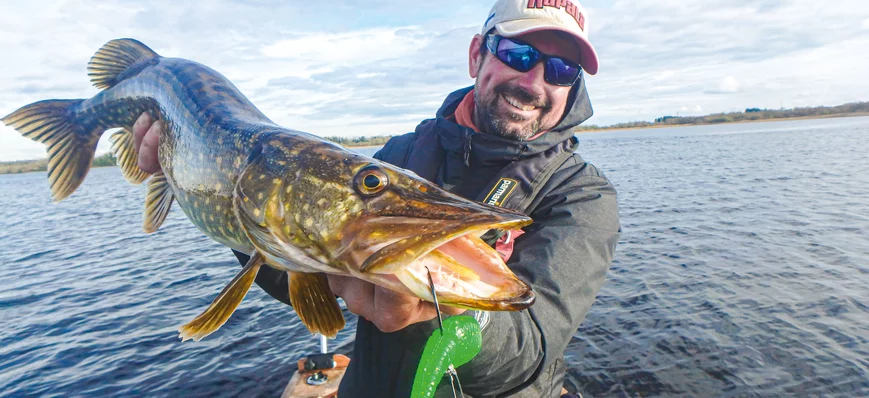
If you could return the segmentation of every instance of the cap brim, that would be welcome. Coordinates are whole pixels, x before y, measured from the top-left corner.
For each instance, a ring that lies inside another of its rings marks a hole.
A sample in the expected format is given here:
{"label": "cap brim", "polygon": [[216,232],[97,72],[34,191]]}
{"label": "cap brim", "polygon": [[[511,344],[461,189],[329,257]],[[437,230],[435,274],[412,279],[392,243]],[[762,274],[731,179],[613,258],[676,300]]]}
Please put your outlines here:
{"label": "cap brim", "polygon": [[586,39],[576,35],[572,32],[566,29],[562,29],[551,25],[541,25],[539,21],[526,19],[521,20],[507,21],[500,23],[495,26],[499,34],[505,37],[513,37],[538,31],[549,30],[561,31],[570,34],[576,41],[580,49],[580,63],[585,73],[592,75],[597,74],[599,63],[596,51],[590,42]]}

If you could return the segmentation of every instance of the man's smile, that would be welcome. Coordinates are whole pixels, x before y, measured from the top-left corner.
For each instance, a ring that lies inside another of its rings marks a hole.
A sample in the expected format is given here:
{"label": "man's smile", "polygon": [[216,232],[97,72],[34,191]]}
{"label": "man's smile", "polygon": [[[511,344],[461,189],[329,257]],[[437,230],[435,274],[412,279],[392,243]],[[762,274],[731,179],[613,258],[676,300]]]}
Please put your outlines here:
{"label": "man's smile", "polygon": [[530,104],[526,104],[516,98],[506,94],[502,94],[501,97],[510,105],[516,110],[527,112],[533,111],[539,108],[535,106]]}

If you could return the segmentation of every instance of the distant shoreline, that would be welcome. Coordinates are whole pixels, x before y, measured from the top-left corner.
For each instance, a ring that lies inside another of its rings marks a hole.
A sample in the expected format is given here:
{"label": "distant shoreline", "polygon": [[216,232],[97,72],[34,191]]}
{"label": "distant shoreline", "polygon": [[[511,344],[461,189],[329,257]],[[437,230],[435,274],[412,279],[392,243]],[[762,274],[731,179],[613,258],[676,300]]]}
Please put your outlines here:
{"label": "distant shoreline", "polygon": [[864,117],[869,116],[869,112],[858,112],[854,113],[844,113],[823,115],[791,117],[783,118],[771,118],[752,120],[744,120],[716,123],[671,124],[658,124],[645,126],[627,127],[607,127],[585,129],[577,131],[578,134],[627,130],[657,129],[662,128],[694,127],[699,126],[724,125],[734,124],[757,123],[785,121],[804,120],[825,119],[855,117]]}
{"label": "distant shoreline", "polygon": [[[626,127],[610,127],[592,128],[576,131],[577,136],[588,133],[619,131],[683,127],[753,123],[785,121],[861,117],[869,116],[869,112],[853,112],[822,115],[788,117],[778,118],[767,118],[755,120],[743,120],[715,123],[671,124],[657,124],[644,126]],[[21,174],[35,172],[46,172],[47,159],[41,159],[5,162],[0,162],[0,175],[7,174]],[[96,158],[92,168],[116,166],[111,154],[107,153]],[[383,144],[367,144],[349,145],[345,143],[341,145],[351,149],[375,148]]]}
{"label": "distant shoreline", "polygon": [[[11,174],[20,174],[36,172],[46,172],[48,160],[46,157],[41,159],[25,160],[18,161],[0,162],[0,175]],[[106,153],[95,158],[91,168],[112,167],[116,166],[115,160],[111,153]],[[376,148],[382,146],[382,144],[356,144],[358,145],[339,144],[345,147],[355,149]]]}

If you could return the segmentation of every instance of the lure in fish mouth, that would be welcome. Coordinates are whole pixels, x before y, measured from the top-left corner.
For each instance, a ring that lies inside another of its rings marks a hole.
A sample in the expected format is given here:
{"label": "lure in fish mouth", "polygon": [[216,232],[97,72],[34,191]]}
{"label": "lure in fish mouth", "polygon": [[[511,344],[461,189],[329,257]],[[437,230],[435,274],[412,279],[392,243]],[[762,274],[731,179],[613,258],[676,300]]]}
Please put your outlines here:
{"label": "lure in fish mouth", "polygon": [[[478,237],[490,229],[512,230],[530,224],[532,220],[521,213],[474,202],[452,194],[409,171],[355,153],[313,135],[278,126],[261,113],[233,84],[214,70],[188,60],[162,57],[136,39],[117,39],[105,44],[92,58],[87,69],[95,86],[103,90],[91,99],[47,100],[23,106],[0,121],[48,148],[48,174],[53,198],[59,202],[73,193],[89,171],[100,136],[108,129],[121,128],[112,135],[113,151],[124,177],[134,185],[148,180],[143,229],[153,233],[163,224],[172,204],[176,203],[199,230],[218,242],[252,256],[248,262],[204,312],[179,329],[181,338],[198,340],[217,330],[232,314],[246,294],[263,264],[288,273],[290,301],[304,324],[313,332],[333,337],[346,323],[325,274],[348,275],[432,302],[428,273],[430,269],[438,301],[444,305],[483,310],[521,310],[533,304],[534,292],[508,269],[496,251]],[[138,168],[132,125],[144,111],[163,122],[159,150],[160,171],[152,175]]]}

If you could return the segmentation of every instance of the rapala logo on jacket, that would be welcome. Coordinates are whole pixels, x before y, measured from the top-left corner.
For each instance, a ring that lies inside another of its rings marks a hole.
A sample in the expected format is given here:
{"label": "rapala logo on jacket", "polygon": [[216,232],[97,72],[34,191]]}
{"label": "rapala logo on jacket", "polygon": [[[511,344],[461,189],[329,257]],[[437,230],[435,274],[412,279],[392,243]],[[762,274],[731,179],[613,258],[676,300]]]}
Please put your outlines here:
{"label": "rapala logo on jacket", "polygon": [[571,0],[529,0],[528,3],[527,8],[531,9],[532,8],[541,9],[545,7],[551,7],[559,9],[562,9],[574,18],[583,32],[584,29],[585,18],[578,7]]}
{"label": "rapala logo on jacket", "polygon": [[485,203],[496,206],[502,206],[504,202],[513,191],[518,184],[519,183],[515,180],[502,177],[485,199]]}

